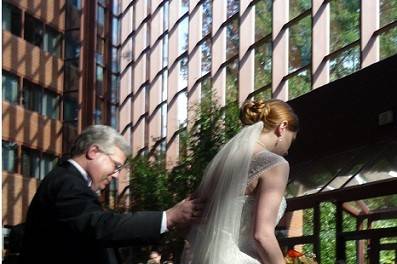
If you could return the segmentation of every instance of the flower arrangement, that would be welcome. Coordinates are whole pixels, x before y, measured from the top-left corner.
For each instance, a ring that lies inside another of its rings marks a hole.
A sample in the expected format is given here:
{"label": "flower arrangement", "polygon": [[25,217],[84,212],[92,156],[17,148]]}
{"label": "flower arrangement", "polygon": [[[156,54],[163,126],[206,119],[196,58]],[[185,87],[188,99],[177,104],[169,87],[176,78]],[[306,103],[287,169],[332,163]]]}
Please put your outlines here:
{"label": "flower arrangement", "polygon": [[317,264],[317,262],[315,259],[315,255],[313,254],[304,254],[293,249],[289,249],[287,252],[287,256],[285,257],[286,263],[287,264]]}

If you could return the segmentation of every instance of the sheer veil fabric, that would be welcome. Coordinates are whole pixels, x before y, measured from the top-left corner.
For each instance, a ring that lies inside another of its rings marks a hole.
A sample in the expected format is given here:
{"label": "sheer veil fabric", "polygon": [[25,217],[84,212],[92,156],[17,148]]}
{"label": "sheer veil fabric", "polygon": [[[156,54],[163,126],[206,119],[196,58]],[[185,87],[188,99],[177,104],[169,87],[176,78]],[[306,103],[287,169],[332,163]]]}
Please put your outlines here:
{"label": "sheer veil fabric", "polygon": [[187,238],[188,244],[182,255],[181,263],[186,264],[255,263],[259,263],[258,261],[244,254],[248,260],[241,262],[241,259],[231,259],[238,248],[236,244],[239,239],[240,223],[243,207],[242,198],[244,195],[248,179],[248,173],[256,141],[258,139],[263,128],[263,122],[259,122],[245,127],[225,145],[221,149],[213,159],[205,171],[200,185],[198,189],[198,195],[206,199],[207,203],[203,213],[203,219],[202,224],[193,225]]}

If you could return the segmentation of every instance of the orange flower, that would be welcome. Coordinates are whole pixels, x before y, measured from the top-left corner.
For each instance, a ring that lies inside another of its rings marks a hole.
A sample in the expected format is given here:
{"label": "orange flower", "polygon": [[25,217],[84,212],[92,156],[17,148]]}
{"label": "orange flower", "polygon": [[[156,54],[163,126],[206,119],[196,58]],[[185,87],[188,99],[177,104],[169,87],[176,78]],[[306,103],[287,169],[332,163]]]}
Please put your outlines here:
{"label": "orange flower", "polygon": [[289,249],[287,253],[287,256],[293,258],[297,258],[303,256],[304,254],[297,251],[293,249]]}

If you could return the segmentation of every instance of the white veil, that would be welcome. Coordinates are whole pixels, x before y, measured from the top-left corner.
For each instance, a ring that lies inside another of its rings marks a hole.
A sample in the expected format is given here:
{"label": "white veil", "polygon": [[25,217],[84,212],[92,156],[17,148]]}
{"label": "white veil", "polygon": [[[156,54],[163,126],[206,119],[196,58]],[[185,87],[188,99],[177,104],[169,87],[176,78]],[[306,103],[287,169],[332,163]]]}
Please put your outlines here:
{"label": "white veil", "polygon": [[243,203],[239,202],[244,194],[246,188],[249,168],[255,144],[263,128],[263,122],[258,122],[250,126],[245,127],[225,145],[220,150],[207,167],[198,190],[198,196],[206,198],[206,207],[203,213],[203,223],[192,227],[187,238],[189,244],[185,249],[182,255],[181,263],[186,264],[216,264],[225,263],[225,258],[231,250],[230,245],[230,241],[237,243],[240,229],[240,221],[243,207]]}

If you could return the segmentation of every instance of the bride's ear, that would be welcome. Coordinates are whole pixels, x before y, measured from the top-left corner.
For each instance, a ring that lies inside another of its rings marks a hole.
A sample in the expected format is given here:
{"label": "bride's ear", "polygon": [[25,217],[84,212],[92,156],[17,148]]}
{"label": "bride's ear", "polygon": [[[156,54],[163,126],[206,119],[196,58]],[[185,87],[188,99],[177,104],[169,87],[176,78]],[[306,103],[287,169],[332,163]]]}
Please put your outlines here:
{"label": "bride's ear", "polygon": [[288,125],[288,121],[284,120],[286,121],[282,121],[276,128],[276,136],[278,137],[282,137],[285,133],[287,129]]}

